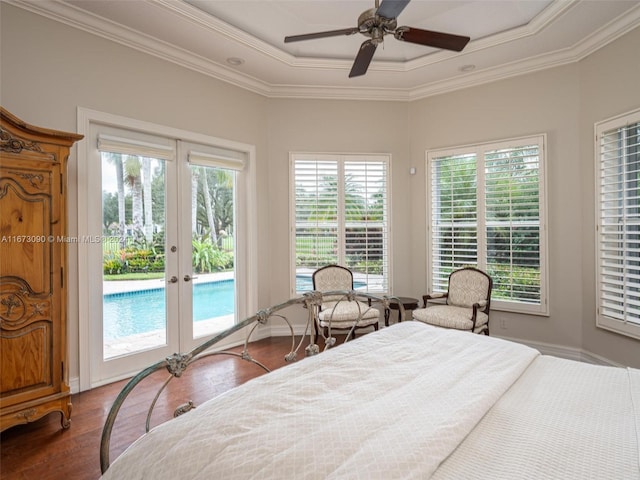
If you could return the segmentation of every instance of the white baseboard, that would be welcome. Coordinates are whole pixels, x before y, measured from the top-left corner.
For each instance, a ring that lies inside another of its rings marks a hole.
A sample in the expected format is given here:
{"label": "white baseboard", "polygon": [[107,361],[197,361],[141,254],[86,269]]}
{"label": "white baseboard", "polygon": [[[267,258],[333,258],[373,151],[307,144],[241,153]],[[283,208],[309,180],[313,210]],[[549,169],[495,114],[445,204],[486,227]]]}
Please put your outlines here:
{"label": "white baseboard", "polygon": [[540,342],[531,341],[495,335],[499,338],[527,345],[539,351],[544,355],[549,355],[572,360],[598,365],[621,367],[621,365],[606,358],[596,354],[578,348]]}

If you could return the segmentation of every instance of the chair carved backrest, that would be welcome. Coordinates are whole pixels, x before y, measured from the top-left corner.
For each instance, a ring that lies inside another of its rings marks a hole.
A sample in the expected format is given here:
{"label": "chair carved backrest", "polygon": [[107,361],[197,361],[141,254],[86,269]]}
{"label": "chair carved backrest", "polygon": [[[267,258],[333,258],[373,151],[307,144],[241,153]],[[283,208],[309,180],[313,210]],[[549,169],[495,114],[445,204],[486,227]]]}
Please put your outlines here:
{"label": "chair carved backrest", "polygon": [[[339,291],[349,291],[353,290],[353,273],[348,269],[338,265],[328,265],[317,270],[312,274],[313,289],[322,292]],[[337,295],[335,296],[323,296],[323,303],[330,302],[335,302],[343,298],[343,295]]]}
{"label": "chair carved backrest", "polygon": [[485,272],[473,267],[468,267],[452,272],[449,277],[447,304],[452,305],[466,307],[471,307],[475,304],[486,300],[487,304],[484,310],[488,312],[492,285],[492,279]]}

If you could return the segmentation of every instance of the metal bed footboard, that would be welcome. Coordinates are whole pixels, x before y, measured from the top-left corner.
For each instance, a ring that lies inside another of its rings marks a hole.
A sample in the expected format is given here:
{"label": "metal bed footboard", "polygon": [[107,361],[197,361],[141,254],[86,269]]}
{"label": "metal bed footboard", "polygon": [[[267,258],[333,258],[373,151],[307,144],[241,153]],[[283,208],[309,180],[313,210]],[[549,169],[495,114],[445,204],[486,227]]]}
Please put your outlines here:
{"label": "metal bed footboard", "polygon": [[[370,309],[378,305],[388,311],[390,302],[398,297],[378,296],[356,291],[338,291],[326,292],[310,291],[299,297],[296,297],[272,307],[260,310],[254,315],[234,325],[186,353],[176,353],[157,362],[141,371],[126,384],[116,398],[106,418],[101,437],[100,454],[100,464],[102,473],[106,472],[110,465],[110,441],[116,419],[124,402],[139,384],[146,378],[159,370],[166,369],[170,375],[160,387],[149,407],[146,418],[145,433],[149,433],[152,414],[160,395],[173,378],[180,377],[189,366],[202,359],[214,355],[230,355],[255,364],[267,372],[271,371],[263,364],[252,357],[249,351],[251,336],[258,326],[266,324],[273,316],[285,321],[289,327],[291,339],[291,350],[284,356],[287,362],[294,362],[307,334],[310,340],[305,350],[306,357],[320,352],[320,347],[316,344],[317,340],[313,323],[318,321],[318,312],[323,296],[343,296],[339,301],[365,301],[371,304]],[[308,312],[305,330],[297,344],[292,324],[281,311],[295,305],[302,305]],[[248,330],[242,351],[214,350],[217,344],[231,335],[244,329]],[[323,337],[325,350],[337,344],[336,339],[331,336],[331,327],[326,337],[319,327],[319,336]],[[196,407],[190,400],[174,409],[174,418]],[[358,325],[357,320],[345,339],[349,339]],[[400,302],[400,319],[404,318],[404,308]],[[359,313],[361,318],[366,310]]]}

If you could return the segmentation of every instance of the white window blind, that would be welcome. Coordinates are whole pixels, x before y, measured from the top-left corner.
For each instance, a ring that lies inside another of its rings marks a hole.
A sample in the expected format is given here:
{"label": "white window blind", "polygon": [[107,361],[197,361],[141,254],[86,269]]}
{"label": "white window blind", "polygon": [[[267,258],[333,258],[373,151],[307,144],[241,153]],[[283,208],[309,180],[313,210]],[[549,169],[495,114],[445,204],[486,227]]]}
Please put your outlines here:
{"label": "white window blind", "polygon": [[477,264],[477,228],[477,190],[476,153],[446,155],[433,158],[431,166],[432,171],[431,182],[431,234],[432,282],[435,291],[447,291],[448,277],[451,272],[464,266]]}
{"label": "white window blind", "polygon": [[596,150],[599,194],[597,209],[598,213],[598,307],[597,324],[602,327],[635,337],[640,339],[640,112],[637,112],[596,125]]}
{"label": "white window blind", "polygon": [[97,146],[99,151],[124,155],[128,155],[166,160],[174,160],[176,155],[175,143],[170,139],[162,137],[130,131],[120,131],[117,129],[109,127],[102,128],[108,133],[99,133],[97,140]]}
{"label": "white window blind", "polygon": [[540,213],[540,144],[534,143],[527,145],[508,146],[485,152],[485,185],[486,257],[487,269],[497,287],[495,298],[516,302],[537,304],[541,302]]}
{"label": "white window blind", "polygon": [[246,154],[243,152],[228,150],[210,146],[199,146],[195,148],[188,148],[190,144],[186,144],[188,149],[188,156],[189,162],[198,165],[206,165],[231,170],[241,171],[245,168],[246,162]]}
{"label": "white window blind", "polygon": [[345,239],[344,264],[353,271],[359,273],[359,278],[366,283],[369,291],[388,292],[388,282],[385,273],[389,271],[387,249],[389,232],[387,226],[387,163],[383,161],[355,161],[345,160],[344,165],[344,214],[345,224],[344,233]]}
{"label": "white window blind", "polygon": [[296,202],[293,206],[292,246],[295,283],[294,291],[299,293],[310,289],[309,278],[314,270],[327,264],[339,264],[351,269],[354,274],[355,287],[371,292],[389,292],[389,254],[388,177],[389,162],[388,156],[366,155],[326,155],[292,154],[292,187],[291,198]]}
{"label": "white window blind", "polygon": [[317,159],[319,160],[297,160],[294,165],[295,191],[295,241],[296,259],[295,264],[297,269],[306,268],[314,270],[324,265],[338,263],[338,205],[339,199],[337,194],[338,176],[338,163],[334,161]]}
{"label": "white window blind", "polygon": [[533,137],[427,152],[427,165],[430,185],[429,200],[429,267],[432,292],[446,291],[449,274],[454,270],[467,266],[475,266],[487,272],[493,279],[492,308],[530,313],[547,314],[545,250],[546,243],[543,164],[544,154],[544,135]]}

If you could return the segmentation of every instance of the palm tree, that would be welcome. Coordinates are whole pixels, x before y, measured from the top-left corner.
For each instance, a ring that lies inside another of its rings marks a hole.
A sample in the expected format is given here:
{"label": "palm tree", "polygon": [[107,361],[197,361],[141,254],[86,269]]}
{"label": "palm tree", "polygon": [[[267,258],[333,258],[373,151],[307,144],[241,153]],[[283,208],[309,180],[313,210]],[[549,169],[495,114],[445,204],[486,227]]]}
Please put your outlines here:
{"label": "palm tree", "polygon": [[221,230],[229,231],[229,227],[233,225],[233,175],[227,170],[215,167],[203,167],[196,167],[200,169],[199,176],[202,180],[202,193],[199,198],[198,207],[198,220],[200,224],[208,226],[210,230],[209,236],[214,243],[218,243],[219,235]]}
{"label": "palm tree", "polygon": [[198,197],[198,190],[200,171],[200,167],[195,166],[191,166],[191,178],[192,186],[191,193],[192,191],[191,206],[192,232],[192,234],[197,234],[197,213],[198,205],[197,201]]}
{"label": "palm tree", "polygon": [[110,152],[106,154],[109,162],[115,165],[116,171],[118,207],[118,231],[121,248],[124,248],[125,228],[126,224],[125,207],[124,171],[122,155]]}
{"label": "palm tree", "polygon": [[211,193],[209,189],[206,167],[201,167],[202,171],[202,176],[201,174],[202,181],[205,209],[206,207],[207,221],[209,226],[210,232],[210,236],[213,244],[217,244],[217,237],[216,226],[212,204],[211,197]]}
{"label": "palm tree", "polygon": [[125,156],[124,169],[124,174],[125,180],[132,193],[132,222],[135,232],[141,232],[143,229],[143,208],[142,193],[141,170],[141,165],[140,158],[136,156],[130,156]]}
{"label": "palm tree", "polygon": [[145,238],[148,243],[151,243],[153,239],[152,193],[151,186],[151,159],[147,157],[142,157],[142,170],[144,210],[144,232]]}

